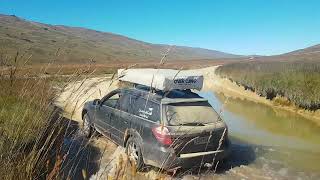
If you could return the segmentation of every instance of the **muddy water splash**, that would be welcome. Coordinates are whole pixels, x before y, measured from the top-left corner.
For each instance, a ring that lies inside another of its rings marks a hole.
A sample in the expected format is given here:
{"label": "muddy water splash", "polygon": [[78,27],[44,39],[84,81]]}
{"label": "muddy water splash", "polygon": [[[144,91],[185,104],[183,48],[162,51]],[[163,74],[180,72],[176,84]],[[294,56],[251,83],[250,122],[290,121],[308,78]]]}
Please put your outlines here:
{"label": "muddy water splash", "polygon": [[[201,92],[200,94],[209,100],[210,104],[218,111],[222,110],[222,116],[228,125],[230,137],[233,142],[232,154],[228,163],[232,166],[239,166],[243,168],[239,170],[241,174],[245,173],[248,167],[255,170],[246,176],[253,178],[252,174],[256,173],[265,177],[281,178],[308,179],[320,179],[320,128],[307,119],[293,113],[281,110],[276,110],[269,106],[245,100],[228,98],[220,94],[215,94],[212,92]],[[241,154],[243,148],[248,149],[245,153]]]}

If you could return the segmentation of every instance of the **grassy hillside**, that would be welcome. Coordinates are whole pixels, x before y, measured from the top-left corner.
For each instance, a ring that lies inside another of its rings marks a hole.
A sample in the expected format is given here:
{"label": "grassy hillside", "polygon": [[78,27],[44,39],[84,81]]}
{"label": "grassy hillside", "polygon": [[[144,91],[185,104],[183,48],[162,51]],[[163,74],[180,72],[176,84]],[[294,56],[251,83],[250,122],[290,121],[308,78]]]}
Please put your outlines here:
{"label": "grassy hillside", "polygon": [[265,57],[249,62],[241,62],[229,64],[222,66],[217,69],[217,72],[220,76],[228,78],[238,84],[243,86],[247,89],[254,91],[260,95],[270,99],[272,99],[278,96],[284,97],[288,99],[288,104],[293,103],[298,106],[306,109],[313,110],[320,109],[320,59],[316,51],[311,51],[310,49],[306,49],[279,56]]}
{"label": "grassy hillside", "polygon": [[[82,28],[62,26],[57,26],[28,21],[14,16],[0,15],[0,57],[8,54],[13,57],[18,49],[22,53],[27,52],[27,55],[32,54],[32,63],[40,63],[49,62],[55,59],[60,63],[84,63],[93,58],[97,63],[102,63],[124,61],[157,60],[161,59],[163,53],[167,51],[168,45],[161,45],[148,43],[128,38],[124,36]],[[167,59],[174,60],[208,59],[227,58],[234,58],[239,56],[234,55],[212,50],[179,46],[175,46],[170,52]],[[54,57],[59,54],[59,58]]]}

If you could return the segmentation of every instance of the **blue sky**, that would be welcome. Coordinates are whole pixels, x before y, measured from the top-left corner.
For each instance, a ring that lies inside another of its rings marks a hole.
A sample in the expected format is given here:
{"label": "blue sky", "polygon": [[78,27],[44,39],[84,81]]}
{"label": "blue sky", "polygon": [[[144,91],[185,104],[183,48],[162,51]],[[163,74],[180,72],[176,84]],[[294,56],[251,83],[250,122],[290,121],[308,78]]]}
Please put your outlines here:
{"label": "blue sky", "polygon": [[0,0],[0,13],[7,14],[14,14],[30,20],[46,23],[83,27],[124,35],[132,38],[153,43],[172,44],[199,47],[246,55],[253,54],[265,55],[280,54],[320,43],[320,0],[160,0],[80,0],[76,1],[68,0],[56,0],[52,1],[36,0]]}

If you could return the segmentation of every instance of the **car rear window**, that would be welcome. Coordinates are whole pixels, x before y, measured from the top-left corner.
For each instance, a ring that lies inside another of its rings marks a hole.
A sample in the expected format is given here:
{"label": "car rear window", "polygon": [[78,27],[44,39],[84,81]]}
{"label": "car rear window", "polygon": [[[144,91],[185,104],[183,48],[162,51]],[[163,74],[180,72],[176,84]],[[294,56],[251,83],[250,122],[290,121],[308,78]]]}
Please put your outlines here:
{"label": "car rear window", "polygon": [[163,105],[163,115],[169,125],[175,126],[178,125],[188,125],[205,124],[212,123],[216,122],[219,118],[219,116],[217,113],[208,102],[184,102],[182,103],[176,103]]}

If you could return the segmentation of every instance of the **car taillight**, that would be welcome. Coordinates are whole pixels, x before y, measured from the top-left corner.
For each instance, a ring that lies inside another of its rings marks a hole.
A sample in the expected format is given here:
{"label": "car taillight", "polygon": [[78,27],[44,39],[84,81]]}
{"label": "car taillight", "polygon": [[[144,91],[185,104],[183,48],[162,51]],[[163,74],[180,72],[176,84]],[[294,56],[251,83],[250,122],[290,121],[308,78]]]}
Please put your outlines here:
{"label": "car taillight", "polygon": [[159,126],[152,128],[152,131],[157,140],[164,145],[171,145],[172,143],[172,141],[169,130],[168,131],[167,127],[163,126]]}

